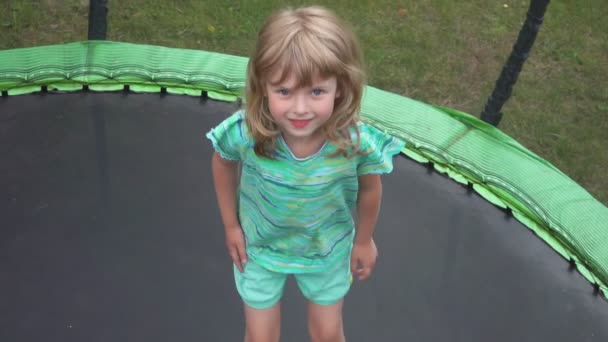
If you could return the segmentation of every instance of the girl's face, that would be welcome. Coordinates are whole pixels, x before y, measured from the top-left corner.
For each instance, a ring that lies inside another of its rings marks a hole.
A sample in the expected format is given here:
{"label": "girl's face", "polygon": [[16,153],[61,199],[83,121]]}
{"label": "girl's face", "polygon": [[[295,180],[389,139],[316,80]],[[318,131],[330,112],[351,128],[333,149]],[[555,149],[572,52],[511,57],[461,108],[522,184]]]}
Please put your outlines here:
{"label": "girl's face", "polygon": [[333,112],[335,99],[339,96],[336,77],[323,78],[318,75],[313,77],[311,86],[295,87],[298,83],[296,78],[292,74],[283,82],[279,82],[280,74],[276,73],[266,85],[265,90],[271,115],[281,131],[286,140],[305,142],[313,142],[320,138],[324,138],[320,129],[329,119]]}

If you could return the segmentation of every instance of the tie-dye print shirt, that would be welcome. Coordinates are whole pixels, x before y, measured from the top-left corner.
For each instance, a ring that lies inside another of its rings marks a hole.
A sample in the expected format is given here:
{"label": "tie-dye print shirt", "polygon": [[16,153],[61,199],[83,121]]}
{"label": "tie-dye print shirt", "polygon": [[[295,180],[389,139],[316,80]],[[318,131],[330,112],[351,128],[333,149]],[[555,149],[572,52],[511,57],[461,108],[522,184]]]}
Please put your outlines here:
{"label": "tie-dye print shirt", "polygon": [[336,157],[331,156],[337,148],[328,142],[315,154],[306,158],[297,158],[292,154],[284,141],[279,137],[274,159],[256,156],[253,148],[254,142],[248,133],[243,112],[240,111],[229,117],[207,134],[215,149],[223,159],[240,161],[242,165],[238,199],[239,220],[245,236],[248,258],[273,271],[288,273],[297,273],[322,271],[348,255],[351,251],[354,234],[354,222],[352,213],[356,206],[358,191],[358,175],[389,173],[392,169],[392,157],[404,147],[403,142],[366,124],[359,123],[361,145],[359,149],[365,153],[349,159],[340,155]]}

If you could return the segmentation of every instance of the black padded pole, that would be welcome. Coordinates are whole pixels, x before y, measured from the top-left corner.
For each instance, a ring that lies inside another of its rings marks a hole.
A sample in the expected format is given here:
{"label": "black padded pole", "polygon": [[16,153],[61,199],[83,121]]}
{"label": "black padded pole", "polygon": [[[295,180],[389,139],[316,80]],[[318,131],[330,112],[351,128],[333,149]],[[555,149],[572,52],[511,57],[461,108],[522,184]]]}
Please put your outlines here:
{"label": "black padded pole", "polygon": [[501,109],[512,94],[512,90],[522,69],[524,63],[528,57],[531,49],[542,24],[545,12],[550,0],[531,0],[526,19],[520,32],[511,54],[502,70],[500,77],[496,82],[495,88],[489,98],[481,115],[481,119],[497,127],[502,117]]}
{"label": "black padded pole", "polygon": [[89,15],[88,40],[106,40],[107,24],[107,0],[90,0],[89,9]]}

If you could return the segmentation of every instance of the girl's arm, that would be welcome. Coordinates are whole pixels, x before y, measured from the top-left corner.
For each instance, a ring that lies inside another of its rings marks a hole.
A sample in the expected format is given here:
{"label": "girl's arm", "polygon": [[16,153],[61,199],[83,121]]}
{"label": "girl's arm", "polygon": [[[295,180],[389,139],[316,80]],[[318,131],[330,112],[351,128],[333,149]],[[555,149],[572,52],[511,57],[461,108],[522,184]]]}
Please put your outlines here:
{"label": "girl's arm", "polygon": [[359,187],[357,207],[357,229],[351,259],[351,270],[353,274],[357,276],[359,280],[363,280],[369,277],[374,266],[377,256],[377,249],[373,238],[373,234],[380,208],[382,189],[381,178],[379,174],[368,174],[359,176]]}
{"label": "girl's arm", "polygon": [[212,171],[215,190],[221,216],[224,227],[238,226],[239,225],[236,207],[237,170],[238,166],[238,162],[225,159],[220,156],[219,153],[215,152],[212,158]]}
{"label": "girl's arm", "polygon": [[357,230],[355,243],[367,243],[371,240],[379,212],[381,203],[382,189],[381,176],[378,174],[369,174],[365,175],[359,176],[359,187],[357,209],[357,214],[358,218],[357,223]]}
{"label": "girl's arm", "polygon": [[242,273],[242,266],[247,260],[244,238],[237,214],[236,192],[237,188],[238,168],[238,162],[225,159],[215,152],[212,158],[212,171],[215,190],[219,208],[226,235],[226,243],[230,256],[237,267]]}

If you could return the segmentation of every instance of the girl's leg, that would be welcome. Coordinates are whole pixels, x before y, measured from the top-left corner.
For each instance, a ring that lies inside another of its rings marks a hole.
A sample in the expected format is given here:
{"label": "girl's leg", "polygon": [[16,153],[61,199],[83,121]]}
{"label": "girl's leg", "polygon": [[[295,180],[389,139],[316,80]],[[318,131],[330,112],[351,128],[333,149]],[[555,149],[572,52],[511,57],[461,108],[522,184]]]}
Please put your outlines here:
{"label": "girl's leg", "polygon": [[278,342],[280,331],[280,299],[282,295],[287,275],[270,271],[250,260],[244,266],[243,272],[241,272],[234,266],[234,273],[236,286],[239,294],[244,302],[245,322],[246,320],[245,339],[246,342]]}
{"label": "girl's leg", "polygon": [[343,299],[334,304],[328,305],[321,305],[308,301],[308,325],[310,337],[313,342],[345,342],[345,338],[343,330],[342,310],[343,304]]}
{"label": "girl's leg", "polygon": [[280,302],[271,307],[264,309],[255,309],[245,304],[244,306],[246,325],[245,342],[278,342],[280,334]]}
{"label": "girl's leg", "polygon": [[342,261],[337,263],[334,267],[322,272],[318,272],[297,274],[296,277],[299,287],[304,296],[308,301],[308,323],[309,333],[313,342],[344,342],[345,338],[343,330],[343,326],[342,311],[344,298],[349,290],[352,278],[350,268],[350,257],[346,256]]}

